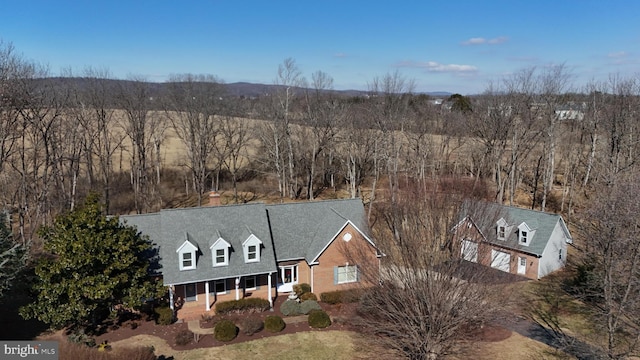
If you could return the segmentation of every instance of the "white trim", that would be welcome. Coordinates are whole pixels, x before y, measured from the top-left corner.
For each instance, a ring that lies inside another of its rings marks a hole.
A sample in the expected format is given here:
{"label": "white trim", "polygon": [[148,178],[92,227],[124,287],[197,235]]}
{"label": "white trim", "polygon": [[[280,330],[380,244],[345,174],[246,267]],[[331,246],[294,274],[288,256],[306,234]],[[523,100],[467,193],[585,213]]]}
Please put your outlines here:
{"label": "white trim", "polygon": [[349,224],[359,233],[362,235],[365,240],[366,240],[378,251],[376,246],[371,239],[349,220],[347,220],[343,226],[339,230],[322,249],[312,260],[309,264],[318,264],[318,259],[322,254],[342,232]]}
{"label": "white trim", "polygon": [[[186,270],[191,270],[196,269],[196,256],[195,251],[191,251],[193,252],[180,252],[179,255],[179,268],[181,271]],[[191,261],[191,265],[190,266],[186,266],[184,265],[185,261]],[[189,254],[191,258],[187,260],[184,256],[188,254]]]}
{"label": "white trim", "polygon": [[[185,240],[183,243],[176,251],[178,253],[179,261],[178,265],[180,271],[187,270],[191,270],[196,269],[196,261],[197,259],[196,252],[199,248],[188,240]],[[191,254],[191,259],[192,265],[188,266],[184,266],[184,260],[185,262],[184,255],[187,254]]]}
{"label": "white trim", "polygon": [[[261,240],[252,233],[242,244],[243,248],[244,259],[245,263],[259,262],[261,257],[261,245],[263,244]],[[249,252],[249,247],[255,246],[255,258],[253,259],[249,259],[249,255],[254,252]]]}
{"label": "white trim", "polygon": [[[527,222],[522,222],[518,227],[518,243],[521,245],[529,246],[535,234],[535,230],[531,229],[526,223]],[[523,233],[525,234],[527,235],[523,235]]]}
{"label": "white trim", "polygon": [[[210,247],[212,258],[212,267],[227,266],[229,263],[229,248],[232,246],[220,236]],[[223,250],[224,261],[220,263],[217,262],[217,250]]]}

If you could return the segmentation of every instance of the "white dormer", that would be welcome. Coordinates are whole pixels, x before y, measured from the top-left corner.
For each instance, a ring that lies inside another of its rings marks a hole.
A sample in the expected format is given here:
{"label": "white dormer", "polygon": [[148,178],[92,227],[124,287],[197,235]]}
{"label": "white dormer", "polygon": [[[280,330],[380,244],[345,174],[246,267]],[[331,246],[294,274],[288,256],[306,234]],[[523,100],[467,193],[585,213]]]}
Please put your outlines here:
{"label": "white dormer", "polygon": [[260,256],[262,241],[255,236],[252,234],[242,243],[245,263],[256,262],[260,262]]}
{"label": "white dormer", "polygon": [[225,266],[229,264],[229,250],[231,245],[221,237],[218,238],[210,247],[212,254],[212,262],[214,267],[219,266]]}
{"label": "white dormer", "polygon": [[198,247],[192,243],[188,240],[185,240],[179,248],[176,251],[179,257],[179,270],[191,270],[196,268],[196,254]]}
{"label": "white dormer", "polygon": [[529,246],[534,235],[535,231],[535,230],[531,229],[525,222],[522,222],[518,227],[518,242],[520,245],[524,245]]}
{"label": "white dormer", "polygon": [[509,228],[508,224],[504,218],[500,218],[496,223],[496,231],[497,239],[500,240],[505,240],[508,236],[508,228]]}

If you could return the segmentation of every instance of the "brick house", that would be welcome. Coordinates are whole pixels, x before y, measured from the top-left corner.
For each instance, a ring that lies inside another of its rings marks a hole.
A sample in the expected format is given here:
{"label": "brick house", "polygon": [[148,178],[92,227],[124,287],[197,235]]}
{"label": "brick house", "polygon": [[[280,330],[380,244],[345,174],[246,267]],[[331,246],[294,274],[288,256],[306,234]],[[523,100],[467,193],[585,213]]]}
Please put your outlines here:
{"label": "brick house", "polygon": [[539,279],[565,266],[567,257],[567,245],[572,243],[572,237],[562,217],[556,214],[490,203],[488,203],[473,211],[469,209],[461,212],[461,221],[453,228],[453,238],[454,250],[466,261],[474,262],[506,272],[523,276],[532,279]]}
{"label": "brick house", "polygon": [[159,250],[159,264],[164,286],[168,286],[171,306],[180,304],[177,314],[178,318],[194,317],[211,310],[216,302],[251,297],[266,298],[272,304],[277,294],[290,293],[294,284],[308,283],[315,294],[351,287],[359,282],[359,264],[349,263],[347,253],[353,249],[366,254],[367,262],[379,267],[378,252],[370,236],[362,202],[358,199],[276,204],[251,204],[216,206],[219,200],[212,196],[213,206],[162,210],[158,213],[121,216],[120,220],[137,228],[143,235],[147,235]]}

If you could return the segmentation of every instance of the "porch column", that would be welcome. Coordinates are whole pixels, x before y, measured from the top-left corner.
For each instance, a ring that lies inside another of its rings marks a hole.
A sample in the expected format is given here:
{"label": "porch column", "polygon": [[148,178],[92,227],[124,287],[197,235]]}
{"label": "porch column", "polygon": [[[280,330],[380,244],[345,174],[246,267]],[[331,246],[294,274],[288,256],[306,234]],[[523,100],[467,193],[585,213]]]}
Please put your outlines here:
{"label": "porch column", "polygon": [[209,281],[206,281],[205,284],[205,295],[206,307],[206,311],[210,311],[211,310],[210,301],[210,296]]}
{"label": "porch column", "polygon": [[174,299],[173,285],[169,285],[169,299],[170,309],[174,312],[175,312]]}
{"label": "porch column", "polygon": [[313,294],[314,290],[314,267],[312,264],[310,267],[310,278],[311,276],[310,283],[311,291]]}
{"label": "porch column", "polygon": [[272,291],[272,272],[268,273],[268,298],[270,305],[270,309],[273,310],[273,306]]}
{"label": "porch column", "polygon": [[240,277],[237,277],[235,280],[235,300],[239,300],[240,299],[239,295],[239,291]]}

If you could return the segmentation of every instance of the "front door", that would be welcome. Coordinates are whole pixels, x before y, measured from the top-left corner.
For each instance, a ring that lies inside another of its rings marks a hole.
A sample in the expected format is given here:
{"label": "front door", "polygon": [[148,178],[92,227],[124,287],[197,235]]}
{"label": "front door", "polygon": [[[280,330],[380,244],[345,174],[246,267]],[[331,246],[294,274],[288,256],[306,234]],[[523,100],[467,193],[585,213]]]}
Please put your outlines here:
{"label": "front door", "polygon": [[196,289],[196,285],[197,284],[194,283],[190,284],[186,284],[185,287],[185,301],[196,301],[197,299]]}
{"label": "front door", "polygon": [[277,292],[289,292],[293,291],[293,285],[298,283],[298,264],[293,265],[279,266],[278,279],[278,283]]}

